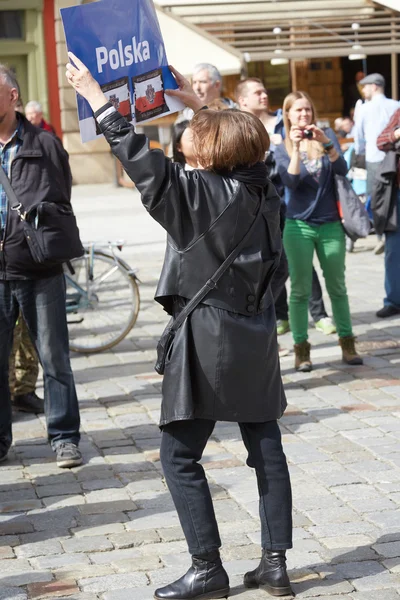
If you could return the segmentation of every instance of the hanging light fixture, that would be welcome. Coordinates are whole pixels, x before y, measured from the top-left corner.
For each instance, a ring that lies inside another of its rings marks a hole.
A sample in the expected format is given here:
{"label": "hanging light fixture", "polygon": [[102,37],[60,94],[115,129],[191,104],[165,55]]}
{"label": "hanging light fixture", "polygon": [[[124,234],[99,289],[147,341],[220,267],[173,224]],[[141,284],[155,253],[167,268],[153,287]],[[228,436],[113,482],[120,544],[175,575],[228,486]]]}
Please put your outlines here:
{"label": "hanging light fixture", "polygon": [[270,62],[272,66],[284,65],[289,63],[289,60],[285,57],[283,55],[283,51],[280,46],[280,37],[279,37],[283,30],[279,27],[275,27],[273,30],[273,34],[275,34],[277,39],[277,46],[275,50],[274,51],[274,58],[272,58]]}
{"label": "hanging light fixture", "polygon": [[353,23],[351,26],[354,32],[355,36],[354,42],[355,42],[352,46],[352,52],[348,55],[349,60],[363,60],[367,58],[367,56],[363,50],[363,46],[359,43],[359,39],[358,34],[360,27],[360,23]]}

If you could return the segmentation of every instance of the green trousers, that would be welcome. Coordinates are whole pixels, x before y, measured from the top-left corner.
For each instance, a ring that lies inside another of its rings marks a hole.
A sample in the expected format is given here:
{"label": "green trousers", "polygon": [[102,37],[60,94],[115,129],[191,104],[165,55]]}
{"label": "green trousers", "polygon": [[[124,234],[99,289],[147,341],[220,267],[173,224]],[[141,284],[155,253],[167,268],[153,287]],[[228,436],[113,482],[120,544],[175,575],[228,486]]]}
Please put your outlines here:
{"label": "green trousers", "polygon": [[308,303],[312,287],[312,268],[314,251],[316,251],[324,276],[327,291],[331,300],[333,315],[339,337],[352,336],[351,318],[345,280],[345,235],[340,222],[327,223],[319,226],[310,225],[302,221],[287,219],[284,230],[283,241],[288,260],[291,288],[289,307],[289,316],[291,329],[295,344],[303,342],[308,339]]}

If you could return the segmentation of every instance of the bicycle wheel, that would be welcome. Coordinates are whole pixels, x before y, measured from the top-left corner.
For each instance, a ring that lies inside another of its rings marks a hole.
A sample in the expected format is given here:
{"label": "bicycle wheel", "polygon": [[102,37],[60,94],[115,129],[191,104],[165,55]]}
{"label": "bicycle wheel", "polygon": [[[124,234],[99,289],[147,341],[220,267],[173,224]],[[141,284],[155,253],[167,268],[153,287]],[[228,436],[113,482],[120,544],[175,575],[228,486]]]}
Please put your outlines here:
{"label": "bicycle wheel", "polygon": [[74,275],[65,267],[67,291],[67,317],[69,333],[69,346],[72,351],[84,353],[93,353],[106,350],[118,344],[129,332],[136,322],[140,305],[139,288],[135,277],[129,273],[126,263],[103,251],[94,251],[94,257],[91,264],[89,253],[71,261]]}

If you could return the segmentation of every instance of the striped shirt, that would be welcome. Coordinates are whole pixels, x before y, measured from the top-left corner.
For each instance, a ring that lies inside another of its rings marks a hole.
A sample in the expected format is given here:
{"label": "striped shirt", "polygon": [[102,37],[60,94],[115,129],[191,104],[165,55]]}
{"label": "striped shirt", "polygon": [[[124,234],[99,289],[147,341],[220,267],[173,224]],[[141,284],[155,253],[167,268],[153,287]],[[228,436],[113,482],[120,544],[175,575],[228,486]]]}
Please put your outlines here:
{"label": "striped shirt", "polygon": [[[8,141],[3,144],[0,143],[0,153],[1,165],[4,171],[9,178],[11,177],[11,164],[22,144],[21,131],[21,122],[19,122],[17,127],[13,134]],[[3,239],[6,222],[8,207],[8,200],[2,185],[0,183],[0,239]]]}

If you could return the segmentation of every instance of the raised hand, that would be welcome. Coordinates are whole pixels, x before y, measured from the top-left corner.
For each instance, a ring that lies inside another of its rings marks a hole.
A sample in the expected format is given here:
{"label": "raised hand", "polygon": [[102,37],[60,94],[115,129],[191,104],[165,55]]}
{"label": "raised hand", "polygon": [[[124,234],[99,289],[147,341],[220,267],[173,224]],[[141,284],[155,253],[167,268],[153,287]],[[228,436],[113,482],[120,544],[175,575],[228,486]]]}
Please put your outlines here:
{"label": "raised hand", "polygon": [[293,144],[294,148],[298,149],[303,138],[303,135],[302,130],[300,127],[296,126],[293,125],[290,130],[289,135],[290,138]]}
{"label": "raised hand", "polygon": [[307,127],[307,128],[313,132],[313,139],[314,139],[322,144],[327,143],[331,141],[329,137],[327,137],[323,130],[319,128],[316,125],[312,124]]}
{"label": "raised hand", "polygon": [[186,78],[173,67],[170,65],[169,67],[175,78],[178,88],[174,90],[170,89],[166,89],[165,93],[171,96],[179,98],[183,103],[194,111],[201,109],[204,104],[201,101],[198,97],[194,92],[190,83]]}
{"label": "raised hand", "polygon": [[70,59],[74,64],[68,63],[66,66],[66,77],[70,85],[84,98],[88,101],[92,109],[95,111],[103,106],[108,100],[102,91],[99,84],[92,76],[90,72],[83,62],[71,52],[67,52]]}

